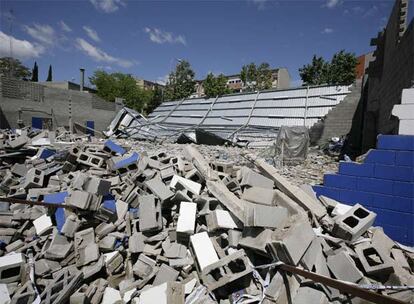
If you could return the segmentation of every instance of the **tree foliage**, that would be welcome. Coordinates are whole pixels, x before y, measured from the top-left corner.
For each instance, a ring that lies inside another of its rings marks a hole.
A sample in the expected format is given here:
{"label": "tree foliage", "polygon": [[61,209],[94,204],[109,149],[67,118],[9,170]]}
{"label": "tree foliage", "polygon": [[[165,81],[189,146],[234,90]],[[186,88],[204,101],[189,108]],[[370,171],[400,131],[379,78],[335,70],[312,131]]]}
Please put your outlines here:
{"label": "tree foliage", "polygon": [[244,91],[264,90],[272,88],[272,73],[269,63],[263,62],[257,67],[255,63],[251,63],[243,66],[240,73],[240,77],[243,83],[244,87]]}
{"label": "tree foliage", "polygon": [[110,74],[104,71],[98,70],[89,78],[91,83],[96,86],[97,91],[97,95],[108,101],[114,102],[116,97],[123,98],[125,101],[125,105],[138,111],[143,112],[153,100],[153,91],[139,88],[136,84],[136,80],[129,74],[117,73],[112,73]]}
{"label": "tree foliage", "polygon": [[31,81],[34,82],[38,82],[38,66],[36,61],[35,60],[34,66],[32,70],[32,76]]}
{"label": "tree foliage", "polygon": [[52,71],[52,67],[53,66],[49,65],[48,74],[46,81],[50,82],[53,81]]}
{"label": "tree foliage", "polygon": [[190,65],[188,61],[181,60],[177,65],[174,71],[170,72],[168,79],[165,92],[165,100],[176,100],[188,97],[194,92],[195,84],[194,78],[195,74]]}
{"label": "tree foliage", "polygon": [[1,58],[0,59],[0,76],[15,78],[24,80],[28,80],[30,78],[31,74],[31,73],[30,69],[25,66],[17,59],[10,57],[3,57]]}
{"label": "tree foliage", "polygon": [[219,96],[230,93],[230,89],[227,86],[227,78],[222,74],[215,76],[211,73],[209,73],[203,83],[204,90],[206,97],[214,97]]}
{"label": "tree foliage", "polygon": [[322,57],[313,56],[312,63],[305,65],[299,69],[299,73],[304,84],[309,85],[332,84],[342,84],[347,85],[352,83],[356,77],[356,71],[357,59],[354,53],[346,53],[343,49],[341,51],[335,54],[330,62],[325,61]]}

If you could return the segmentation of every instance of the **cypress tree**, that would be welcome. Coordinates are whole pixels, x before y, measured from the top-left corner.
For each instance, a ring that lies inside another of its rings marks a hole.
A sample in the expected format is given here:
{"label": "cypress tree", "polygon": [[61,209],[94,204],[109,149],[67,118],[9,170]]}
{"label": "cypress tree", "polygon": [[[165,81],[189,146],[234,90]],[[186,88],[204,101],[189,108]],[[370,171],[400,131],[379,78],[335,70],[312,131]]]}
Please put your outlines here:
{"label": "cypress tree", "polygon": [[36,61],[35,60],[34,66],[32,70],[32,76],[31,81],[34,82],[38,82],[38,66]]}
{"label": "cypress tree", "polygon": [[46,81],[47,81],[51,82],[52,80],[52,67],[50,64],[49,67],[47,79]]}

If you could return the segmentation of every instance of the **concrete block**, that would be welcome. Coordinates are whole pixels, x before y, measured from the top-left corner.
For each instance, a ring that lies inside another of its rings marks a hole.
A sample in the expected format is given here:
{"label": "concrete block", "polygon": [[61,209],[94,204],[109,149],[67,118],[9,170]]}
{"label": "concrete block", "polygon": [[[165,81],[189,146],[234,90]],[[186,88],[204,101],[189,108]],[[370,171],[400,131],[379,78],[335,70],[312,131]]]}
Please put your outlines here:
{"label": "concrete block", "polygon": [[28,170],[25,164],[22,164],[16,163],[12,166],[11,171],[15,176],[23,177],[27,175]]}
{"label": "concrete block", "polygon": [[183,245],[177,243],[173,243],[169,245],[168,248],[164,249],[164,255],[165,257],[170,259],[185,258],[187,254],[187,247]]}
{"label": "concrete block", "polygon": [[402,182],[394,181],[393,184],[392,189],[392,193],[388,193],[388,192],[385,194],[391,194],[395,196],[400,196],[410,198],[414,198],[414,184],[411,182]]}
{"label": "concrete block", "polygon": [[345,251],[341,250],[341,251],[333,255],[327,257],[327,265],[328,267],[337,279],[347,281],[354,283],[358,282],[363,276],[362,274],[355,265],[354,261],[352,259]]}
{"label": "concrete block", "polygon": [[65,198],[65,204],[76,207],[80,209],[87,210],[87,209],[92,210],[96,210],[98,206],[99,202],[99,198],[96,196],[90,193],[83,191],[76,190],[71,192],[68,197]]}
{"label": "concrete block", "polygon": [[0,284],[0,298],[1,303],[6,304],[10,304],[11,299],[10,298],[10,294],[7,287],[7,284]]}
{"label": "concrete block", "polygon": [[44,172],[35,168],[31,168],[33,169],[28,170],[27,175],[26,173],[25,180],[23,186],[23,188],[27,189],[32,188],[42,188],[44,183]]}
{"label": "concrete block", "polygon": [[197,260],[200,270],[202,270],[209,265],[214,263],[219,260],[218,256],[210,239],[206,231],[192,235],[190,238],[192,248]]}
{"label": "concrete block", "polygon": [[327,297],[324,293],[316,289],[308,287],[302,287],[300,288],[299,288],[293,300],[293,303],[298,304],[305,304],[309,303],[320,304],[326,304],[330,303],[330,302]]}
{"label": "concrete block", "polygon": [[171,282],[175,281],[178,277],[179,273],[178,271],[165,264],[162,264],[160,267],[156,276],[153,283],[153,286],[156,286],[167,282]]}
{"label": "concrete block", "polygon": [[245,189],[241,197],[242,199],[253,203],[266,205],[271,206],[275,205],[276,201],[276,193],[274,190],[266,188],[258,187],[251,187]]}
{"label": "concrete block", "polygon": [[339,173],[343,175],[355,176],[362,177],[373,177],[374,175],[374,164],[364,163],[363,164],[352,162],[347,162],[341,161],[339,165]]}
{"label": "concrete block", "polygon": [[121,146],[117,144],[111,140],[107,140],[104,144],[104,146],[103,150],[106,152],[114,154],[124,155],[126,152],[126,150]]}
{"label": "concrete block", "polygon": [[346,189],[350,189],[352,190],[356,189],[357,185],[357,178],[355,177],[345,175],[335,174],[325,174],[324,177],[324,186],[337,188]]}
{"label": "concrete block", "polygon": [[364,163],[376,164],[389,165],[395,165],[396,161],[396,151],[388,150],[381,150],[371,149],[373,150],[369,150],[369,151],[365,158]]}
{"label": "concrete block", "polygon": [[361,244],[356,246],[355,250],[362,265],[364,270],[368,275],[376,277],[387,277],[394,269],[390,257],[385,254],[383,254],[382,250],[378,249],[371,245],[367,244]]}
{"label": "concrete block", "polygon": [[176,231],[177,231],[177,237],[182,234],[186,235],[190,235],[194,233],[195,223],[196,218],[197,204],[188,202],[181,202],[180,207],[179,214]]}
{"label": "concrete block", "polygon": [[90,176],[83,185],[83,190],[96,195],[101,195],[103,196],[109,194],[111,185],[111,182],[94,176]]}
{"label": "concrete block", "polygon": [[149,189],[150,192],[156,196],[163,202],[168,200],[174,196],[174,193],[163,183],[161,179],[157,178],[153,178],[153,179],[147,181],[143,184]]}
{"label": "concrete block", "polygon": [[360,237],[374,222],[376,217],[375,213],[371,212],[360,205],[356,204],[347,212],[343,215],[339,217],[335,220],[335,224],[332,233],[336,236],[348,241],[353,241]]}
{"label": "concrete block", "polygon": [[108,286],[108,287],[105,288],[105,290],[101,304],[108,304],[121,303],[123,302],[122,299],[120,292],[117,290]]}
{"label": "concrete block", "polygon": [[0,257],[0,283],[6,283],[6,284],[14,282],[20,281],[22,275],[24,270],[25,260],[23,254],[19,253],[15,254],[11,254]]}
{"label": "concrete block", "polygon": [[142,232],[134,232],[129,239],[129,249],[131,253],[142,253],[145,245],[144,240],[145,242],[145,237]]}
{"label": "concrete block", "polygon": [[249,285],[252,273],[252,269],[250,266],[249,261],[243,249],[241,249],[232,254],[224,257],[218,261],[205,267],[201,274],[201,280],[208,290],[217,292],[221,296],[225,296],[231,294],[235,289],[239,290]]}
{"label": "concrete block", "polygon": [[139,227],[140,231],[154,231],[161,230],[163,226],[162,224],[161,203],[158,199],[156,199],[154,195],[148,195],[140,197],[140,206],[139,214],[140,218],[139,223]]}
{"label": "concrete block", "polygon": [[392,150],[397,150],[414,151],[414,136],[404,135],[379,135],[377,139],[377,149]]}
{"label": "concrete block", "polygon": [[185,294],[184,289],[184,285],[176,282],[167,282],[160,285],[153,287],[143,291],[140,296],[139,301],[140,304],[184,304],[184,298]]}
{"label": "concrete block", "polygon": [[287,209],[283,207],[268,206],[256,204],[251,204],[245,208],[245,218],[244,225],[248,227],[251,226],[255,227],[278,228],[283,228],[288,219],[289,215]]}
{"label": "concrete block", "polygon": [[272,235],[272,230],[268,229],[252,227],[244,227],[241,238],[239,241],[239,245],[242,247],[251,249],[260,254],[265,255],[269,255],[266,249],[266,245],[271,241]]}
{"label": "concrete block", "polygon": [[236,222],[234,220],[229,212],[224,210],[215,210],[210,213],[206,215],[206,220],[209,231],[214,231],[220,229],[232,229],[237,228]]}
{"label": "concrete block", "polygon": [[48,232],[52,229],[53,225],[50,217],[45,214],[33,221],[33,224],[36,230],[36,234],[40,236],[47,233]]}
{"label": "concrete block", "polygon": [[99,248],[95,241],[95,234],[93,228],[89,228],[75,233],[74,244],[76,261],[76,265],[78,267],[90,264],[90,263],[98,260],[99,256]]}
{"label": "concrete block", "polygon": [[395,161],[396,166],[403,166],[414,167],[414,151],[396,151],[396,163]]}
{"label": "concrete block", "polygon": [[55,230],[53,234],[52,239],[49,246],[45,252],[44,254],[45,258],[53,260],[60,260],[66,258],[69,254],[73,248],[73,243],[68,241],[66,237],[60,234]]}
{"label": "concrete block", "polygon": [[97,156],[84,152],[80,152],[76,161],[81,164],[85,165],[89,167],[93,167],[99,169],[104,168],[105,163],[105,159],[101,157]]}
{"label": "concrete block", "polygon": [[368,192],[387,194],[393,194],[393,181],[385,180],[383,179],[369,178],[362,177],[357,179],[357,190]]}
{"label": "concrete block", "polygon": [[243,186],[248,186],[253,187],[253,186],[265,188],[269,189],[273,189],[274,185],[274,182],[270,179],[246,167],[243,167],[241,171],[242,177],[242,179],[240,185]]}
{"label": "concrete block", "polygon": [[16,137],[13,139],[9,139],[8,141],[8,145],[11,147],[9,148],[15,149],[19,148],[25,145],[29,140],[29,138],[27,136],[23,135],[21,136]]}
{"label": "concrete block", "polygon": [[272,242],[268,246],[271,253],[274,258],[282,261],[289,264],[297,265],[311,243],[316,236],[310,224],[306,218],[302,218],[292,223],[292,225],[288,229],[282,230],[277,230],[273,233],[272,238]]}
{"label": "concrete block", "polygon": [[399,181],[413,182],[414,180],[414,168],[410,167],[400,166],[376,165],[375,165],[375,178],[385,179]]}
{"label": "concrete block", "polygon": [[201,190],[201,184],[195,182],[191,180],[181,177],[177,175],[174,175],[171,181],[170,186],[172,189],[179,190],[185,189],[191,192],[192,194],[199,195]]}
{"label": "concrete block", "polygon": [[142,278],[145,278],[149,276],[154,270],[155,265],[156,267],[156,261],[143,254],[140,254],[138,259],[136,263],[134,264],[133,269],[134,274]]}
{"label": "concrete block", "polygon": [[74,233],[77,231],[80,226],[80,221],[77,217],[76,215],[69,215],[66,219],[64,224],[61,230],[61,233],[67,237],[72,238],[74,237]]}

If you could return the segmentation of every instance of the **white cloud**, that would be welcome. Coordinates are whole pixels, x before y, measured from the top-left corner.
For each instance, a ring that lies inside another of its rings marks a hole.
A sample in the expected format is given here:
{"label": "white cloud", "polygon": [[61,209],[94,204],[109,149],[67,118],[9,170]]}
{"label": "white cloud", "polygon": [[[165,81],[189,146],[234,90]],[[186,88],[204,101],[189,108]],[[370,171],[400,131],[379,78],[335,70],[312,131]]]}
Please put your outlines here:
{"label": "white cloud", "polygon": [[96,67],[98,68],[96,69],[102,70],[106,70],[111,71],[112,69],[112,67],[107,65],[105,66],[100,65]]}
{"label": "white cloud", "polygon": [[330,34],[334,32],[335,31],[331,28],[326,28],[322,30],[321,33],[324,34]]}
{"label": "white cloud", "polygon": [[174,35],[173,33],[164,31],[157,28],[151,28],[145,27],[144,30],[149,36],[150,40],[155,43],[160,44],[169,43],[171,44],[176,43],[180,43],[184,45],[186,45],[186,40],[184,36],[182,35]]}
{"label": "white cloud", "polygon": [[340,0],[327,0],[326,5],[325,3],[325,7],[329,8],[331,9],[336,7],[342,4],[342,1]]}
{"label": "white cloud", "polygon": [[158,77],[156,81],[155,82],[162,85],[166,85],[169,78],[169,77],[168,73],[167,75]]}
{"label": "white cloud", "polygon": [[51,45],[55,44],[56,40],[55,30],[49,25],[33,24],[35,25],[31,26],[24,25],[23,28],[32,38],[44,44]]}
{"label": "white cloud", "polygon": [[371,17],[375,15],[379,12],[379,8],[375,5],[374,5],[367,10],[366,11],[363,16],[363,18]]}
{"label": "white cloud", "polygon": [[90,38],[96,42],[100,42],[101,41],[96,31],[90,27],[88,26],[83,26],[83,28],[86,33]]}
{"label": "white cloud", "polygon": [[257,6],[258,10],[264,10],[266,5],[266,3],[270,0],[252,0],[253,4],[255,4]]}
{"label": "white cloud", "polygon": [[12,42],[13,57],[23,60],[38,57],[45,51],[44,47],[35,43],[32,43],[26,40],[20,40],[6,34],[0,31],[0,56],[3,57],[10,56],[10,38]]}
{"label": "white cloud", "polygon": [[120,6],[125,6],[125,2],[122,0],[90,0],[90,1],[94,6],[96,9],[102,11],[106,13],[112,13],[118,10]]}
{"label": "white cloud", "polygon": [[109,64],[115,64],[122,67],[127,68],[131,67],[136,64],[136,62],[129,60],[119,58],[112,56],[108,54],[102,50],[94,46],[83,39],[81,38],[77,38],[76,41],[76,47],[94,60],[98,62],[103,62]]}
{"label": "white cloud", "polygon": [[65,22],[61,20],[59,23],[60,26],[62,30],[63,31],[69,33],[67,32],[72,32],[72,30]]}

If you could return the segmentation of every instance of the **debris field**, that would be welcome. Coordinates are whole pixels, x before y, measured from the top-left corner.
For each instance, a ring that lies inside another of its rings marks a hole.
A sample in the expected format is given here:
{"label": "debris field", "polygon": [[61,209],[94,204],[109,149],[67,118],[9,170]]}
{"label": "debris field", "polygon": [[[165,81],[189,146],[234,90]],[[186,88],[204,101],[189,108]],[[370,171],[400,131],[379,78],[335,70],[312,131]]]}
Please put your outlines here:
{"label": "debris field", "polygon": [[[183,145],[181,149],[161,149],[157,152],[144,150],[137,141],[131,144],[71,135],[61,130],[53,132],[22,129],[19,135],[5,130],[0,135],[0,303],[105,303],[163,304],[228,303],[371,303],[409,303],[414,301],[414,250],[395,242],[385,235],[381,227],[372,227],[376,214],[358,204],[348,206],[322,196],[317,198],[308,186],[300,187],[292,183],[264,159],[245,152],[243,163],[228,158],[212,157],[212,153],[199,153],[214,148]],[[309,272],[323,279],[310,279]]]}

